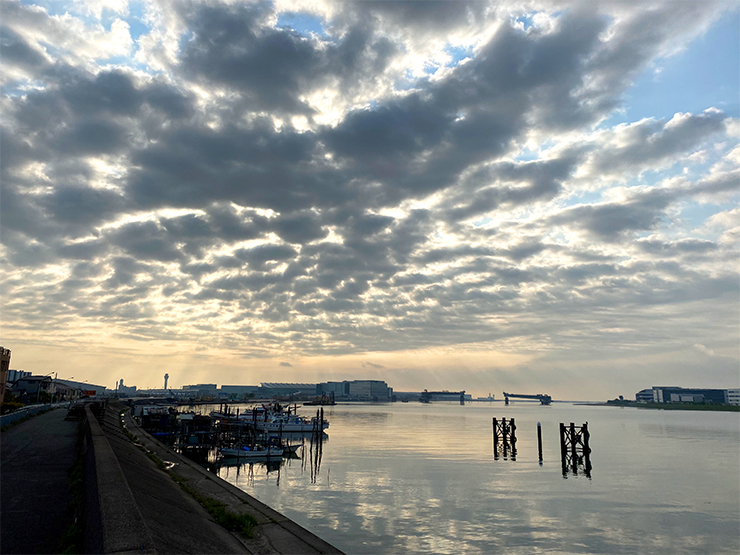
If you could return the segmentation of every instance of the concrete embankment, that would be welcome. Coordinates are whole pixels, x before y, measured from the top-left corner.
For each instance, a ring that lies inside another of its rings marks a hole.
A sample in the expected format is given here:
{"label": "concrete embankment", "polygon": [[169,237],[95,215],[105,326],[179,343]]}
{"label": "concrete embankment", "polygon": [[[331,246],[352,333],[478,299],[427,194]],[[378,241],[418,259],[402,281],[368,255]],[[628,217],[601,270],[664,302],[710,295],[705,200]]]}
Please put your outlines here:
{"label": "concrete embankment", "polygon": [[[184,457],[167,448],[139,427],[122,404],[112,404],[104,411],[102,429],[120,466],[121,472],[153,541],[153,551],[160,553],[284,553],[288,554],[341,553],[340,551],[289,519]],[[257,521],[251,537],[228,531],[218,525],[196,500],[177,483],[175,479],[196,495],[222,503],[229,512],[236,514],[251,514]],[[121,419],[129,432],[137,438],[135,444],[121,427]],[[169,467],[168,471],[161,469],[152,458],[159,459]],[[137,516],[131,512],[132,526],[137,526]],[[142,538],[140,548],[148,549],[146,538]]]}
{"label": "concrete embankment", "polygon": [[[85,474],[82,496],[82,545],[71,546],[66,536],[74,529],[74,497],[70,488],[70,470],[75,462],[78,442],[78,422],[65,419],[66,410],[53,410],[20,423],[2,432],[0,543],[0,553],[58,553],[65,548],[82,549],[87,553],[201,553],[308,554],[341,552],[316,536],[260,502],[156,441],[136,424],[121,404],[106,406],[102,405],[85,408],[81,427]],[[257,520],[250,537],[223,528],[201,504],[204,499],[216,500],[232,514],[250,514]],[[162,469],[157,462],[165,461],[170,470]],[[131,437],[121,426],[126,425]]]}

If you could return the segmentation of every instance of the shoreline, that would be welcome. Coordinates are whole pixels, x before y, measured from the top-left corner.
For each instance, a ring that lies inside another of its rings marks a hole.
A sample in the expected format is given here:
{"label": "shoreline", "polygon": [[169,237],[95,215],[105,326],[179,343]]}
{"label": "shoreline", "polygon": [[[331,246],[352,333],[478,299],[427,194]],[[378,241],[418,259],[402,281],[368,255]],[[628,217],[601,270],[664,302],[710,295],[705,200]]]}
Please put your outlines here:
{"label": "shoreline", "polygon": [[734,405],[700,404],[678,403],[640,403],[632,401],[609,401],[602,403],[586,403],[578,406],[590,406],[627,407],[658,410],[676,410],[699,411],[722,412],[740,412],[740,406]]}

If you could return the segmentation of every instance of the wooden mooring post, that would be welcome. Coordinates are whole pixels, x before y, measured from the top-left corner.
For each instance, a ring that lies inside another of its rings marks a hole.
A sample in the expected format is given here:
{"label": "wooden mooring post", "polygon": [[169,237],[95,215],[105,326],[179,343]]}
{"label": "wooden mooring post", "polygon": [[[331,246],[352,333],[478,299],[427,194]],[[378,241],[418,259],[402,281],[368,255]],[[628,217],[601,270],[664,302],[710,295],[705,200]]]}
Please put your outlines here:
{"label": "wooden mooring post", "polygon": [[537,424],[537,428],[538,450],[538,456],[539,464],[541,465],[543,464],[542,441],[541,424],[539,421]]}
{"label": "wooden mooring post", "polygon": [[579,427],[572,422],[567,427],[564,423],[560,423],[561,462],[563,477],[567,478],[569,470],[574,475],[578,475],[579,468],[583,468],[586,477],[591,478],[591,472],[592,468],[590,458],[591,449],[589,444],[590,436],[588,428],[588,422]]}

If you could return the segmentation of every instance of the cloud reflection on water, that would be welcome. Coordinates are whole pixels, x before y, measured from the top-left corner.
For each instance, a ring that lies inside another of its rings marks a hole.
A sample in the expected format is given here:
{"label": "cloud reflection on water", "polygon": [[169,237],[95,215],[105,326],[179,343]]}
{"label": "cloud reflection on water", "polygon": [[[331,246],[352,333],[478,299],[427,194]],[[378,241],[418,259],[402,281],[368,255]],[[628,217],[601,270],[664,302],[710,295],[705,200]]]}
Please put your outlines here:
{"label": "cloud reflection on water", "polygon": [[[279,487],[272,475],[256,473],[253,484],[240,483],[233,472],[224,477],[349,553],[636,553],[735,553],[739,547],[738,467],[732,442],[718,442],[711,432],[697,447],[671,434],[657,442],[650,426],[685,427],[685,420],[699,419],[703,427],[730,434],[739,424],[723,415],[664,415],[654,411],[621,411],[608,408],[561,406],[546,408],[532,405],[500,406],[433,405],[429,406],[335,406],[329,413],[331,442],[326,445],[319,479],[312,485],[296,460],[282,466]],[[558,422],[589,421],[592,437],[594,479],[590,481],[581,476],[561,479],[557,427]],[[491,416],[516,417],[519,455],[517,461],[492,461]],[[536,421],[542,420],[545,465],[537,465]],[[701,447],[711,447],[711,462]],[[704,462],[711,471],[702,472]]]}

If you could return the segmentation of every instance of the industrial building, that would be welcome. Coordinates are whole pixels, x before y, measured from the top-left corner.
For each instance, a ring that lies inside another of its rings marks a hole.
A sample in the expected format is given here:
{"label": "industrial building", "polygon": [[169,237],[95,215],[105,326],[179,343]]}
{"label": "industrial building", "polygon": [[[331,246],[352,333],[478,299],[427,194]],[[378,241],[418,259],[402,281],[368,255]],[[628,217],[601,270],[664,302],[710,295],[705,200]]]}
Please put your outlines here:
{"label": "industrial building", "polygon": [[226,395],[230,398],[240,398],[247,396],[257,397],[259,394],[260,386],[234,385],[222,385],[219,392]]}
{"label": "industrial building", "polygon": [[733,389],[727,389],[727,403],[731,405],[740,406],[740,388]]}
{"label": "industrial building", "polygon": [[264,398],[299,396],[314,396],[316,391],[316,384],[302,383],[261,383],[259,390],[259,395]]}
{"label": "industrial building", "polygon": [[635,395],[637,402],[654,402],[654,393],[652,388],[648,388],[640,391]]}
{"label": "industrial building", "polygon": [[21,378],[32,375],[31,372],[12,369],[8,370],[7,383],[11,384]]}
{"label": "industrial building", "polygon": [[740,390],[717,389],[701,388],[686,388],[675,386],[654,386],[650,389],[644,389],[636,394],[636,400],[640,402],[669,403],[700,403],[723,404],[740,404],[740,395],[733,395],[733,403],[730,403],[730,391],[735,392]]}
{"label": "industrial building", "polygon": [[384,380],[347,380],[340,382],[324,382],[315,385],[315,395],[320,396],[324,395],[329,396],[333,396],[335,400],[354,401],[387,402],[392,400],[393,391]]}

